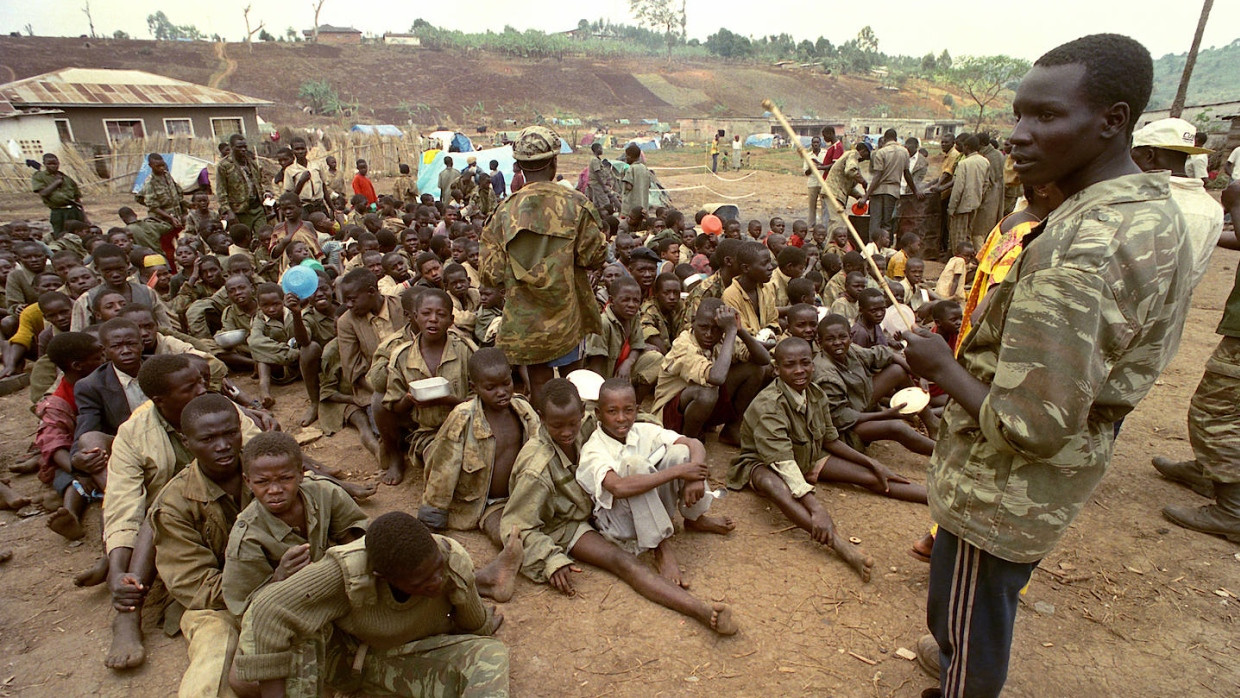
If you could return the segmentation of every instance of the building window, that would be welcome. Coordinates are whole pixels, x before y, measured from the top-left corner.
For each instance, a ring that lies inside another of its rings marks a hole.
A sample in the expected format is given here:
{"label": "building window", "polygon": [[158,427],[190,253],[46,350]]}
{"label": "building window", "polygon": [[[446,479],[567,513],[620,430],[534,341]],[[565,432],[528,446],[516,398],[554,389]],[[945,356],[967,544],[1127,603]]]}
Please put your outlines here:
{"label": "building window", "polygon": [[145,138],[145,126],[143,121],[139,119],[130,120],[122,119],[104,119],[104,123],[108,139],[110,145],[124,140]]}
{"label": "building window", "polygon": [[169,138],[180,137],[195,138],[193,125],[191,119],[187,118],[165,118],[163,121],[165,133]]}
{"label": "building window", "polygon": [[74,139],[71,125],[68,119],[56,119],[55,122],[60,139],[62,142],[73,143]]}
{"label": "building window", "polygon": [[19,139],[18,144],[22,153],[26,158],[35,159],[39,159],[43,156],[44,152],[41,140],[37,139]]}
{"label": "building window", "polygon": [[211,118],[211,123],[213,136],[217,141],[225,139],[234,133],[238,134],[245,135],[244,125],[243,120],[239,117],[224,117],[220,118]]}

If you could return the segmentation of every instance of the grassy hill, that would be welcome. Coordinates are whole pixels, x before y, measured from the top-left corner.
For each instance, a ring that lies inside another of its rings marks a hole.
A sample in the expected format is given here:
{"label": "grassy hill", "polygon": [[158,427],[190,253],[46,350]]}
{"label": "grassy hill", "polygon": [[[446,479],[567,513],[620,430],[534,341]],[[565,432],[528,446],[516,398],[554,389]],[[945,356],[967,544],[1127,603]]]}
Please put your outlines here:
{"label": "grassy hill", "polygon": [[[1225,46],[1199,50],[1198,58],[1189,86],[1186,103],[1190,105],[1240,100],[1240,38]],[[1168,54],[1155,60],[1154,90],[1151,96],[1150,109],[1164,109],[1169,107],[1176,93],[1186,60],[1186,54]]]}
{"label": "grassy hill", "polygon": [[225,44],[222,49],[209,42],[167,42],[37,37],[0,37],[0,81],[13,80],[69,66],[138,69],[271,100],[278,105],[262,114],[273,122],[297,126],[325,121],[303,113],[298,89],[307,80],[327,80],[343,101],[357,105],[356,121],[454,125],[463,129],[482,124],[495,125],[506,117],[526,122],[538,114],[600,120],[654,118],[669,120],[691,116],[760,114],[763,98],[774,98],[790,116],[858,116],[885,113],[892,117],[951,116],[940,87],[912,80],[899,92],[881,91],[879,81],[866,77],[829,75],[821,70],[708,60],[668,63],[661,60],[636,58],[600,59],[575,56],[537,60],[505,57],[479,52],[450,52],[381,45],[338,46],[298,43]]}

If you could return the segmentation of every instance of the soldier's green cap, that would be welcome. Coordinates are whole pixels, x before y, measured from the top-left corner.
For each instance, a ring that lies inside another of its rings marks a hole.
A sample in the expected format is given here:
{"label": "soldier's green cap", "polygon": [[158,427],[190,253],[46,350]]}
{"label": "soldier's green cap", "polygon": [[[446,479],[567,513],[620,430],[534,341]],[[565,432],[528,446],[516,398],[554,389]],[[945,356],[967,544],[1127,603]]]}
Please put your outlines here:
{"label": "soldier's green cap", "polygon": [[547,160],[557,155],[561,148],[561,141],[557,134],[552,130],[544,126],[535,126],[526,127],[520,133],[513,144],[514,160],[527,162]]}

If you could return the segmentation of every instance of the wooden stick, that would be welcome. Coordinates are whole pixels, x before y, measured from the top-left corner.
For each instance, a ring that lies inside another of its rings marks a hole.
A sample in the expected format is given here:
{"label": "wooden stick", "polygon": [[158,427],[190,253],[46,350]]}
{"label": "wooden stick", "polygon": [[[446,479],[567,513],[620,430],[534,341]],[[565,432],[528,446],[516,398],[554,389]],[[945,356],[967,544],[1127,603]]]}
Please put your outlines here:
{"label": "wooden stick", "polygon": [[[867,262],[877,278],[883,290],[892,304],[897,310],[897,314],[910,331],[915,327],[915,316],[911,322],[899,308],[899,304],[889,286],[884,273],[880,271],[870,255],[866,252],[864,243],[852,224],[844,208],[831,196],[827,194],[826,199],[833,211],[845,224],[860,253]],[[791,142],[807,165],[810,171],[817,180],[823,192],[827,193],[827,183],[817,165],[801,143],[800,138],[779,108],[769,99],[762,101],[762,106],[773,115],[787,133]]]}

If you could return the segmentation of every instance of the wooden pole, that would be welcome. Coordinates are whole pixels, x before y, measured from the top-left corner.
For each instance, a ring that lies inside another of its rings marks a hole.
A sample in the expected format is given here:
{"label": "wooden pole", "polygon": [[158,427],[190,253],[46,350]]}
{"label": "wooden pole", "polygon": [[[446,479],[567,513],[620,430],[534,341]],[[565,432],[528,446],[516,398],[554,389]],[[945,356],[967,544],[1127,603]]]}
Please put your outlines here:
{"label": "wooden pole", "polygon": [[[866,252],[864,243],[852,224],[845,210],[834,198],[829,195],[825,197],[835,214],[844,222],[857,248],[870,267],[898,315],[908,329],[913,330],[916,318],[908,319],[899,308],[900,304],[895,297],[888,284],[885,275],[878,268],[871,255]],[[827,191],[827,183],[817,165],[801,143],[799,136],[778,107],[769,99],[762,101],[762,106],[773,115],[787,133],[791,142],[806,164],[809,170],[817,180],[824,193]]]}
{"label": "wooden pole", "polygon": [[1175,118],[1180,118],[1185,104],[1188,86],[1195,66],[1204,30],[1213,4],[1213,0],[1204,0],[1203,6],[1196,31],[1189,51],[1186,58],[1186,62],[1178,89],[1170,110],[1170,117]]}

